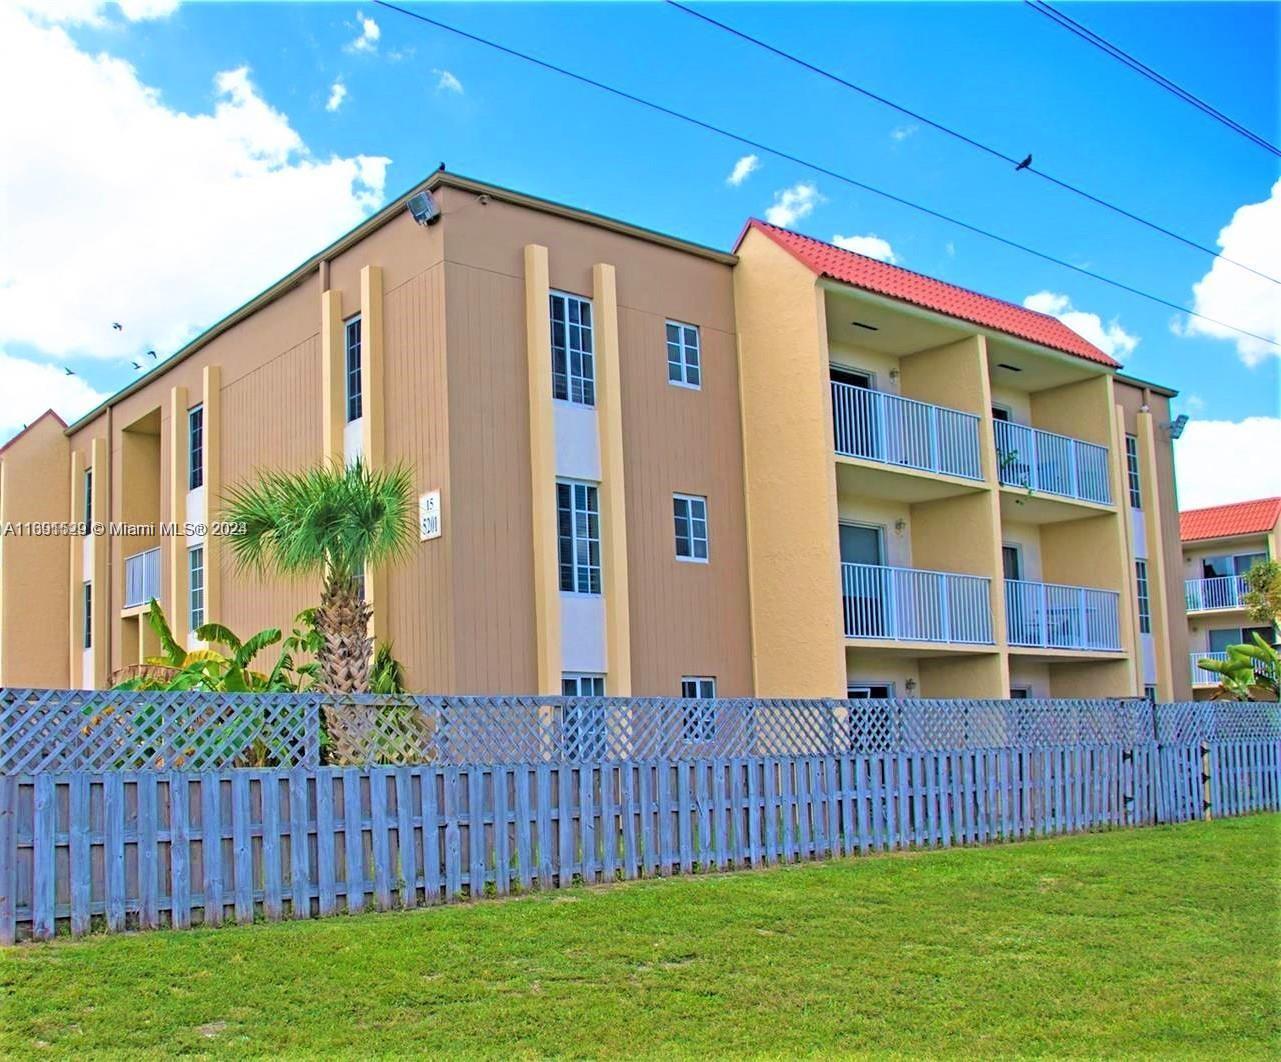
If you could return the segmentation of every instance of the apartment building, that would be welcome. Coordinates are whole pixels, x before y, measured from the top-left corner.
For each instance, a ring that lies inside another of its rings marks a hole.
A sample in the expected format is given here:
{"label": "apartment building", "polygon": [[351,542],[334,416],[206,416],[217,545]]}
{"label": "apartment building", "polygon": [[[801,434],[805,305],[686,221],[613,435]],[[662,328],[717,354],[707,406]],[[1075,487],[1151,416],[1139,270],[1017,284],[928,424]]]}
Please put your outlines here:
{"label": "apartment building", "polygon": [[1281,498],[1270,498],[1180,512],[1186,616],[1189,645],[1188,671],[1195,699],[1207,699],[1218,682],[1218,675],[1197,665],[1202,658],[1225,659],[1227,646],[1250,642],[1256,632],[1272,645],[1278,640],[1275,628],[1250,621],[1241,602],[1246,589],[1244,576],[1255,564],[1279,558],[1278,545],[1281,540]]}
{"label": "apartment building", "polygon": [[157,649],[143,614],[150,598],[160,599],[180,640],[211,618],[242,632],[282,625],[317,598],[317,586],[248,578],[234,569],[217,521],[223,491],[257,472],[355,458],[412,468],[424,517],[422,538],[406,563],[366,574],[375,635],[391,641],[414,689],[435,692],[810,696],[1134,696],[1178,697],[1185,688],[1182,601],[1167,589],[1179,559],[1166,390],[1118,375],[1116,363],[1054,319],[752,221],[730,254],[442,171],[358,226],[72,426],[47,414],[0,452],[0,521],[117,521],[87,537],[9,535],[0,541],[0,684],[98,686]]}

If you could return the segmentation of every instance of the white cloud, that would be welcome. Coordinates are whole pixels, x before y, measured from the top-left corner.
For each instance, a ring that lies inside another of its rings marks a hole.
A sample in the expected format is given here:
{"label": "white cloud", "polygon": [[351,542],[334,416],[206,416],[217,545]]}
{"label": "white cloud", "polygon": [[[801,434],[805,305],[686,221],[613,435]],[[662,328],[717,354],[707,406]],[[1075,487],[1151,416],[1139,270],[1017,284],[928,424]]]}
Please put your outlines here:
{"label": "white cloud", "polygon": [[1281,418],[1256,416],[1237,421],[1191,421],[1174,445],[1178,498],[1181,510],[1281,495],[1281,463],[1274,459],[1281,450]]}
{"label": "white cloud", "polygon": [[854,236],[833,235],[832,242],[837,246],[856,253],[890,263],[896,263],[898,260],[890,243],[886,240],[873,234]]}
{"label": "white cloud", "polygon": [[331,87],[330,94],[325,106],[325,109],[330,112],[336,112],[342,105],[349,92],[341,80],[336,80]]}
{"label": "white cloud", "polygon": [[1025,307],[1055,317],[1092,344],[1119,361],[1124,361],[1134,350],[1139,342],[1139,337],[1126,332],[1116,319],[1105,324],[1098,315],[1074,309],[1068,296],[1047,291],[1042,291],[1026,297],[1022,302]]}
{"label": "white cloud", "polygon": [[896,142],[901,142],[907,139],[913,135],[919,130],[919,126],[913,124],[896,127],[890,134],[892,140]]}
{"label": "white cloud", "polygon": [[85,383],[80,376],[68,376],[62,367],[13,356],[0,349],[0,378],[5,382],[0,391],[0,441],[5,440],[51,408],[69,423],[95,406],[106,397]]}
{"label": "white cloud", "polygon": [[381,35],[381,30],[375,19],[367,18],[357,11],[356,23],[360,31],[357,37],[346,46],[348,51],[362,53],[371,53],[376,52]]}
{"label": "white cloud", "polygon": [[815,185],[803,181],[793,186],[776,192],[773,204],[765,210],[765,219],[772,224],[785,228],[789,228],[798,221],[811,214],[815,206],[822,201]]}
{"label": "white cloud", "polygon": [[952,241],[948,241],[945,245],[946,254],[950,257],[955,257],[956,253],[956,249],[955,245]]}
{"label": "white cloud", "polygon": [[104,13],[108,10],[119,13],[126,21],[141,21],[168,17],[178,6],[179,0],[119,0],[115,3],[109,3],[105,0],[18,0],[16,7],[25,11],[39,21],[46,23],[56,23],[101,25],[105,23]]}
{"label": "white cloud", "polygon": [[[1215,259],[1209,271],[1193,288],[1193,308],[1199,313],[1281,343],[1281,287],[1222,259]],[[1223,255],[1281,279],[1281,180],[1277,180],[1266,200],[1239,207],[1219,234],[1218,241]],[[1180,335],[1202,335],[1234,341],[1241,360],[1248,365],[1255,365],[1268,356],[1281,357],[1281,349],[1196,317],[1187,317],[1186,322],[1173,330]]]}
{"label": "white cloud", "polygon": [[[25,105],[0,108],[0,139],[9,161],[0,167],[0,200],[8,211],[0,230],[0,343],[25,343],[50,356],[133,357],[149,347],[165,354],[261,289],[377,207],[382,201],[387,158],[361,155],[315,158],[285,116],[262,99],[245,67],[216,74],[213,111],[186,113],[168,107],[158,90],[142,83],[132,65],[108,55],[81,52],[61,27],[39,25],[0,5],[0,36],[10,47],[0,70],[0,98],[23,100]],[[120,333],[109,328],[114,320],[126,325]]]}
{"label": "white cloud", "polygon": [[760,161],[758,156],[754,154],[748,154],[738,159],[726,180],[727,185],[736,187],[741,185],[749,176],[760,168]]}
{"label": "white cloud", "polygon": [[437,90],[449,92],[461,95],[464,93],[464,87],[460,80],[448,69],[436,69],[432,72],[438,75]]}

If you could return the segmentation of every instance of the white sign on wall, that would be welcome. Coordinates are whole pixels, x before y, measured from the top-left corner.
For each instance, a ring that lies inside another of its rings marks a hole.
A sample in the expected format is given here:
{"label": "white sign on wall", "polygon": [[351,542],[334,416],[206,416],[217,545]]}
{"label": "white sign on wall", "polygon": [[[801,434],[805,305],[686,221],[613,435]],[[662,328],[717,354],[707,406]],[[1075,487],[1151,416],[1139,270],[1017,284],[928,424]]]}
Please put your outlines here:
{"label": "white sign on wall", "polygon": [[434,490],[423,494],[419,499],[419,515],[420,541],[439,538],[442,532],[441,525],[441,514],[440,491]]}

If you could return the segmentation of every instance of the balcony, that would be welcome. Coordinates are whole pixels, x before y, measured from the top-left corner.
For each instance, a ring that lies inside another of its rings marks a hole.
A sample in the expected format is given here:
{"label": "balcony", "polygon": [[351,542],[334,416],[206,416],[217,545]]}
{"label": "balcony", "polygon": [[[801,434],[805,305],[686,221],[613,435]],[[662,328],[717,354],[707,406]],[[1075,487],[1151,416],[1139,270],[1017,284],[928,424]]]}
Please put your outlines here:
{"label": "balcony", "polygon": [[842,563],[843,622],[845,638],[988,645],[993,644],[993,629],[989,595],[990,579],[976,576],[865,564]]}
{"label": "balcony", "polygon": [[[1221,661],[1227,660],[1229,654],[1225,651],[1206,651],[1189,653],[1189,661],[1191,677],[1191,685],[1196,686],[1218,686],[1221,676],[1214,672],[1201,668],[1199,662],[1206,659]],[[1261,676],[1269,675],[1269,666],[1265,661],[1255,660],[1254,665],[1255,673]]]}
{"label": "balcony", "polygon": [[154,598],[158,598],[160,594],[160,549],[156,547],[124,558],[125,578],[124,605],[125,609],[146,605]]}
{"label": "balcony", "polygon": [[1185,581],[1185,595],[1187,612],[1237,609],[1242,607],[1242,598],[1247,589],[1244,576],[1232,575],[1189,580]]}
{"label": "balcony", "polygon": [[1037,493],[1107,505],[1112,503],[1108,455],[1108,448],[1007,421],[998,421],[994,424],[1000,483],[1004,486],[1025,488]]}
{"label": "balcony", "polygon": [[979,448],[979,418],[971,414],[849,384],[831,381],[836,454],[922,472],[933,472],[981,482],[982,476]]}
{"label": "balcony", "polygon": [[1108,590],[1007,579],[1005,586],[1008,638],[1011,646],[1062,650],[1117,651],[1121,649],[1119,614],[1119,593]]}

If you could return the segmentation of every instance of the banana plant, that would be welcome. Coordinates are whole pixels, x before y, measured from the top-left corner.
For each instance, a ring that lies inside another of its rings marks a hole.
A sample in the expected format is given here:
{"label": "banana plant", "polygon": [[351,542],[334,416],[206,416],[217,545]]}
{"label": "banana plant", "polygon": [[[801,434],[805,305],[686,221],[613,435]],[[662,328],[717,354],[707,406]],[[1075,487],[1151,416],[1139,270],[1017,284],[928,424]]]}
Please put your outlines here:
{"label": "banana plant", "polygon": [[1281,654],[1256,633],[1252,636],[1254,644],[1228,645],[1225,660],[1205,658],[1198,661],[1198,666],[1220,676],[1220,683],[1212,696],[1217,700],[1252,701],[1278,701],[1278,678],[1281,673]]}

